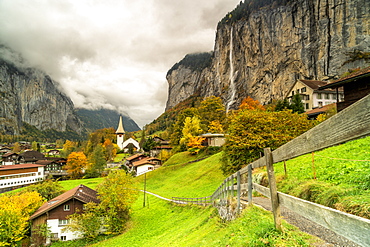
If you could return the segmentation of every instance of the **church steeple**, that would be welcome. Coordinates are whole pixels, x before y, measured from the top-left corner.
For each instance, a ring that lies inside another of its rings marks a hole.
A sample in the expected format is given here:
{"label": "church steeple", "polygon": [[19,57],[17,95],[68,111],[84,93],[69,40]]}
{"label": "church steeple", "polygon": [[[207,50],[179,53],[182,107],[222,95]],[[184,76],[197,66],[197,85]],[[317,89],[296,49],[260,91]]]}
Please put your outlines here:
{"label": "church steeple", "polygon": [[117,127],[116,133],[117,135],[121,134],[121,135],[125,133],[125,131],[123,127],[122,118],[122,116],[120,116],[118,128]]}

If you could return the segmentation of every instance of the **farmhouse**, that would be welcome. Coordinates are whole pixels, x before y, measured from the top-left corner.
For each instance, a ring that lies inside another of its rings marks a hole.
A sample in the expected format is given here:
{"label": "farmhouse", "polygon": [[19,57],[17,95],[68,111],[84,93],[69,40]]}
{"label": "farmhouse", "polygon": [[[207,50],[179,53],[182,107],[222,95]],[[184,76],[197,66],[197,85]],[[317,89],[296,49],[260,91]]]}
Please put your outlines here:
{"label": "farmhouse", "polygon": [[32,151],[26,151],[23,153],[19,154],[18,161],[18,163],[34,163],[39,160],[44,160],[45,158],[45,156],[41,153],[40,152],[31,150]]}
{"label": "farmhouse", "polygon": [[294,95],[299,94],[305,109],[305,111],[309,111],[315,108],[320,107],[341,101],[343,100],[343,90],[339,89],[337,91],[330,89],[325,88],[321,87],[327,85],[327,82],[322,81],[306,80],[298,80],[291,88],[288,92],[286,99],[291,99]]}
{"label": "farmhouse", "polygon": [[203,145],[206,146],[214,146],[219,147],[225,144],[226,140],[225,141],[225,136],[224,134],[220,134],[214,133],[216,134],[211,133],[201,134],[200,136],[205,138]]}
{"label": "farmhouse", "polygon": [[143,154],[136,154],[134,155],[126,158],[126,160],[124,164],[128,169],[128,171],[135,171],[137,176],[141,175],[149,171],[151,171],[161,166],[161,160],[157,158],[153,157],[149,157]]}
{"label": "farmhouse", "polygon": [[98,203],[100,202],[97,196],[97,192],[89,187],[82,185],[80,185],[56,197],[45,203],[30,217],[31,223],[31,229],[32,235],[37,234],[33,231],[40,225],[46,223],[48,227],[50,227],[52,237],[46,239],[41,236],[33,236],[43,240],[41,241],[46,244],[50,244],[52,241],[61,240],[63,241],[76,239],[80,237],[78,232],[62,231],[62,230],[68,223],[67,216],[71,215],[77,212],[82,212],[84,208],[84,204],[91,202]]}

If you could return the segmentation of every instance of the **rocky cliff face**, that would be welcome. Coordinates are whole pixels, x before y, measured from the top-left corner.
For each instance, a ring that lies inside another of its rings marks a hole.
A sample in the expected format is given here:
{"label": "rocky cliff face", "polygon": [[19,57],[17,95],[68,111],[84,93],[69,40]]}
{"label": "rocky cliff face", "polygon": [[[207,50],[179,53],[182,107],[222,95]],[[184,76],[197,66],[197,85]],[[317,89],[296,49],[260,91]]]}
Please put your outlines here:
{"label": "rocky cliff face", "polygon": [[82,125],[79,119],[74,112],[74,106],[71,100],[58,90],[51,78],[39,70],[33,69],[21,69],[16,67],[12,64],[0,59],[0,131],[6,134],[19,134],[21,127],[23,121],[37,127],[39,130],[53,129],[60,131],[65,131],[69,127],[77,133],[81,133],[82,129]]}
{"label": "rocky cliff face", "polygon": [[169,93],[166,109],[170,109],[178,103],[195,93],[205,96],[215,95],[221,97],[228,109],[234,108],[239,105],[242,99],[248,96],[258,100],[262,103],[267,103],[272,99],[282,99],[297,79],[328,80],[336,78],[350,69],[368,65],[368,61],[362,57],[356,57],[356,52],[370,52],[370,1],[366,0],[298,0],[289,2],[283,6],[266,6],[252,13],[247,17],[235,22],[226,23],[218,25],[212,61],[211,65],[200,71],[194,71],[185,66],[180,66],[168,73]]}

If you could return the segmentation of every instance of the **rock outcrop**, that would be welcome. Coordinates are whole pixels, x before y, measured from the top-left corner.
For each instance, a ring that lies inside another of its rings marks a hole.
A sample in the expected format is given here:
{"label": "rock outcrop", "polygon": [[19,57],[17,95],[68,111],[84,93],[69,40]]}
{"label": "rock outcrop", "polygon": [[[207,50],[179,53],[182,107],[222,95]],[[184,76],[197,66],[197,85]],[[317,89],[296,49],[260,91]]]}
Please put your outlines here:
{"label": "rock outcrop", "polygon": [[169,86],[169,93],[166,110],[171,108],[188,97],[196,93],[202,96],[216,95],[222,98],[226,107],[231,109],[239,105],[243,98],[250,96],[264,104],[273,99],[282,99],[297,79],[327,80],[334,79],[351,69],[368,65],[368,56],[356,56],[356,54],[370,54],[370,0],[298,0],[288,2],[281,6],[269,5],[252,12],[246,17],[234,22],[218,23],[217,32],[211,64],[200,71],[196,71],[185,65],[180,65],[175,69],[171,69],[167,75]]}
{"label": "rock outcrop", "polygon": [[19,134],[22,126],[22,121],[34,126],[41,130],[53,129],[59,131],[66,131],[67,127],[80,134],[82,130],[82,123],[76,115],[74,111],[74,106],[72,101],[67,96],[60,92],[51,78],[40,70],[28,68],[24,69],[15,66],[11,63],[1,59],[0,61],[0,129],[3,134],[9,134],[14,135]]}

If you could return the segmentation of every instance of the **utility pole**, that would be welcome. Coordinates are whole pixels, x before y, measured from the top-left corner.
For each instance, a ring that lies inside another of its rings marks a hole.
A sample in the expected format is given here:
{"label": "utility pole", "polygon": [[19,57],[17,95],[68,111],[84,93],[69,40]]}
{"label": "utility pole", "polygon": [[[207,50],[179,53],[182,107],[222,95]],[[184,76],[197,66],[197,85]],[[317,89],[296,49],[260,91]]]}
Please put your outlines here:
{"label": "utility pole", "polygon": [[144,175],[144,196],[143,207],[145,207],[146,193],[146,172]]}

